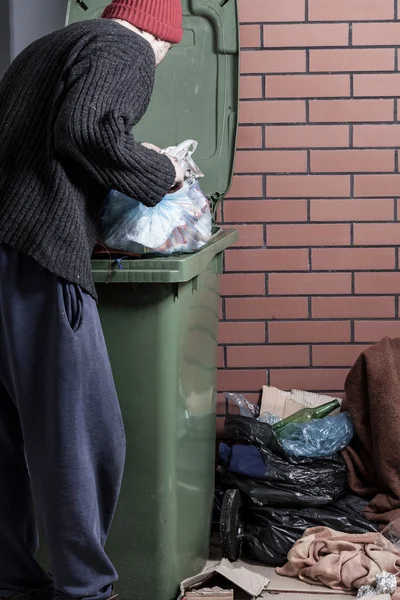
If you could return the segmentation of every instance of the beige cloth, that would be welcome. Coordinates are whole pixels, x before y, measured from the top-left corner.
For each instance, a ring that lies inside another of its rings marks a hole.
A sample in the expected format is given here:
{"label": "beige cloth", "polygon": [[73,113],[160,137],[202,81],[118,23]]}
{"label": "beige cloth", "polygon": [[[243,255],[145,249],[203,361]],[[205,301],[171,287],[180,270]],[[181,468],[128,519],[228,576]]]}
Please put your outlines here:
{"label": "beige cloth", "polygon": [[[286,565],[276,570],[279,575],[296,577],[305,582],[318,585],[322,584],[334,590],[351,590],[362,586],[375,584],[375,576],[383,570],[396,575],[400,582],[400,554],[390,542],[379,533],[353,534],[344,534],[325,527],[316,527],[307,530],[302,538],[295,543],[288,555],[288,561]],[[396,600],[400,600],[400,589],[391,597]]]}

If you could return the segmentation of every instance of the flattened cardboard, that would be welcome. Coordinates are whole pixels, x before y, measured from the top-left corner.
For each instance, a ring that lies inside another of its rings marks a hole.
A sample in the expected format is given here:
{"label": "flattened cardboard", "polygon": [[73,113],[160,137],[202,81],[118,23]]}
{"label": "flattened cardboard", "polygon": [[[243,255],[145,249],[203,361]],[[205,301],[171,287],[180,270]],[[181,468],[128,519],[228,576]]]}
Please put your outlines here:
{"label": "flattened cardboard", "polygon": [[[280,390],[274,387],[267,386],[263,386],[260,413],[269,412],[278,416],[282,419],[287,417],[304,408],[315,408],[336,399],[341,403],[341,399],[299,390],[285,391]],[[331,414],[337,414],[335,412]]]}
{"label": "flattened cardboard", "polygon": [[241,560],[233,565],[227,559],[223,559],[219,564],[211,566],[202,573],[186,580],[181,583],[180,590],[181,592],[178,600],[183,600],[187,591],[203,587],[207,587],[207,583],[216,575],[220,575],[228,582],[243,591],[251,598],[258,598],[267,587],[269,583],[268,578],[263,574],[253,569],[247,568]]}
{"label": "flattened cardboard", "polygon": [[210,589],[204,589],[186,592],[185,600],[234,600],[234,590],[224,590],[220,588],[214,588]]}

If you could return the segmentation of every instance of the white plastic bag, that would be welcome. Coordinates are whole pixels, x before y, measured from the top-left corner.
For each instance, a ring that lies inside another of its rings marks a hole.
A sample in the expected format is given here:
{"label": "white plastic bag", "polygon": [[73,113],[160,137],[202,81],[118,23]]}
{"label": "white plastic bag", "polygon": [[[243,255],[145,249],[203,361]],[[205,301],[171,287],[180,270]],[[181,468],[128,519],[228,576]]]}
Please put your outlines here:
{"label": "white plastic bag", "polygon": [[137,254],[150,253],[168,255],[175,253],[189,253],[200,249],[210,240],[212,233],[212,216],[209,202],[202,192],[197,179],[203,175],[191,157],[197,146],[196,142],[189,140],[176,147],[166,149],[163,152],[178,159],[185,173],[185,182],[182,189],[175,193],[166,195],[156,207],[147,207],[137,201],[114,190],[110,191],[101,220],[100,235],[102,243],[109,249]]}

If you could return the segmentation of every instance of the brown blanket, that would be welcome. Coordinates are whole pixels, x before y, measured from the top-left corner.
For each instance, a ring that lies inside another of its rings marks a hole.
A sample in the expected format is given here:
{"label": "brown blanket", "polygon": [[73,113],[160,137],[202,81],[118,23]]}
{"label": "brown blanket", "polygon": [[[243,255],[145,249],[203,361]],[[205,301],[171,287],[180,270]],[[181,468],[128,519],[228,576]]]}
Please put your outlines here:
{"label": "brown blanket", "polygon": [[[288,555],[288,562],[284,567],[276,569],[277,573],[284,576],[296,577],[308,583],[318,585],[322,584],[334,590],[347,590],[357,589],[364,585],[374,585],[376,575],[385,570],[399,577],[400,573],[400,554],[391,543],[378,533],[355,534],[344,534],[325,527],[316,527],[306,531],[303,537],[295,543]],[[400,600],[400,589],[391,597],[395,600]]]}
{"label": "brown blanket", "polygon": [[356,435],[351,445],[342,452],[347,468],[350,487],[354,493],[371,501],[364,512],[367,518],[385,525],[400,516],[400,339],[385,338],[361,354],[348,376],[345,387],[346,399],[342,406],[342,410],[347,410],[350,414],[354,424]]}

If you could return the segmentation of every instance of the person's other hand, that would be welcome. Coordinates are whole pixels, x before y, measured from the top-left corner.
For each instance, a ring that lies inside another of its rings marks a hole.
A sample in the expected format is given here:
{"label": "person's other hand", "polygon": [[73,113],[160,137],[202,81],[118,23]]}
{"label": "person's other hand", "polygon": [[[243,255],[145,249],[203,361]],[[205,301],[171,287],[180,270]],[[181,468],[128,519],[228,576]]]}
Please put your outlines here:
{"label": "person's other hand", "polygon": [[178,191],[183,187],[184,179],[184,172],[178,161],[175,157],[168,157],[171,161],[174,166],[175,170],[176,176],[174,184],[169,193],[174,193]]}
{"label": "person's other hand", "polygon": [[152,150],[158,153],[162,152],[161,151],[161,149],[157,146],[153,144],[149,143],[142,143],[141,145],[150,150]]}

